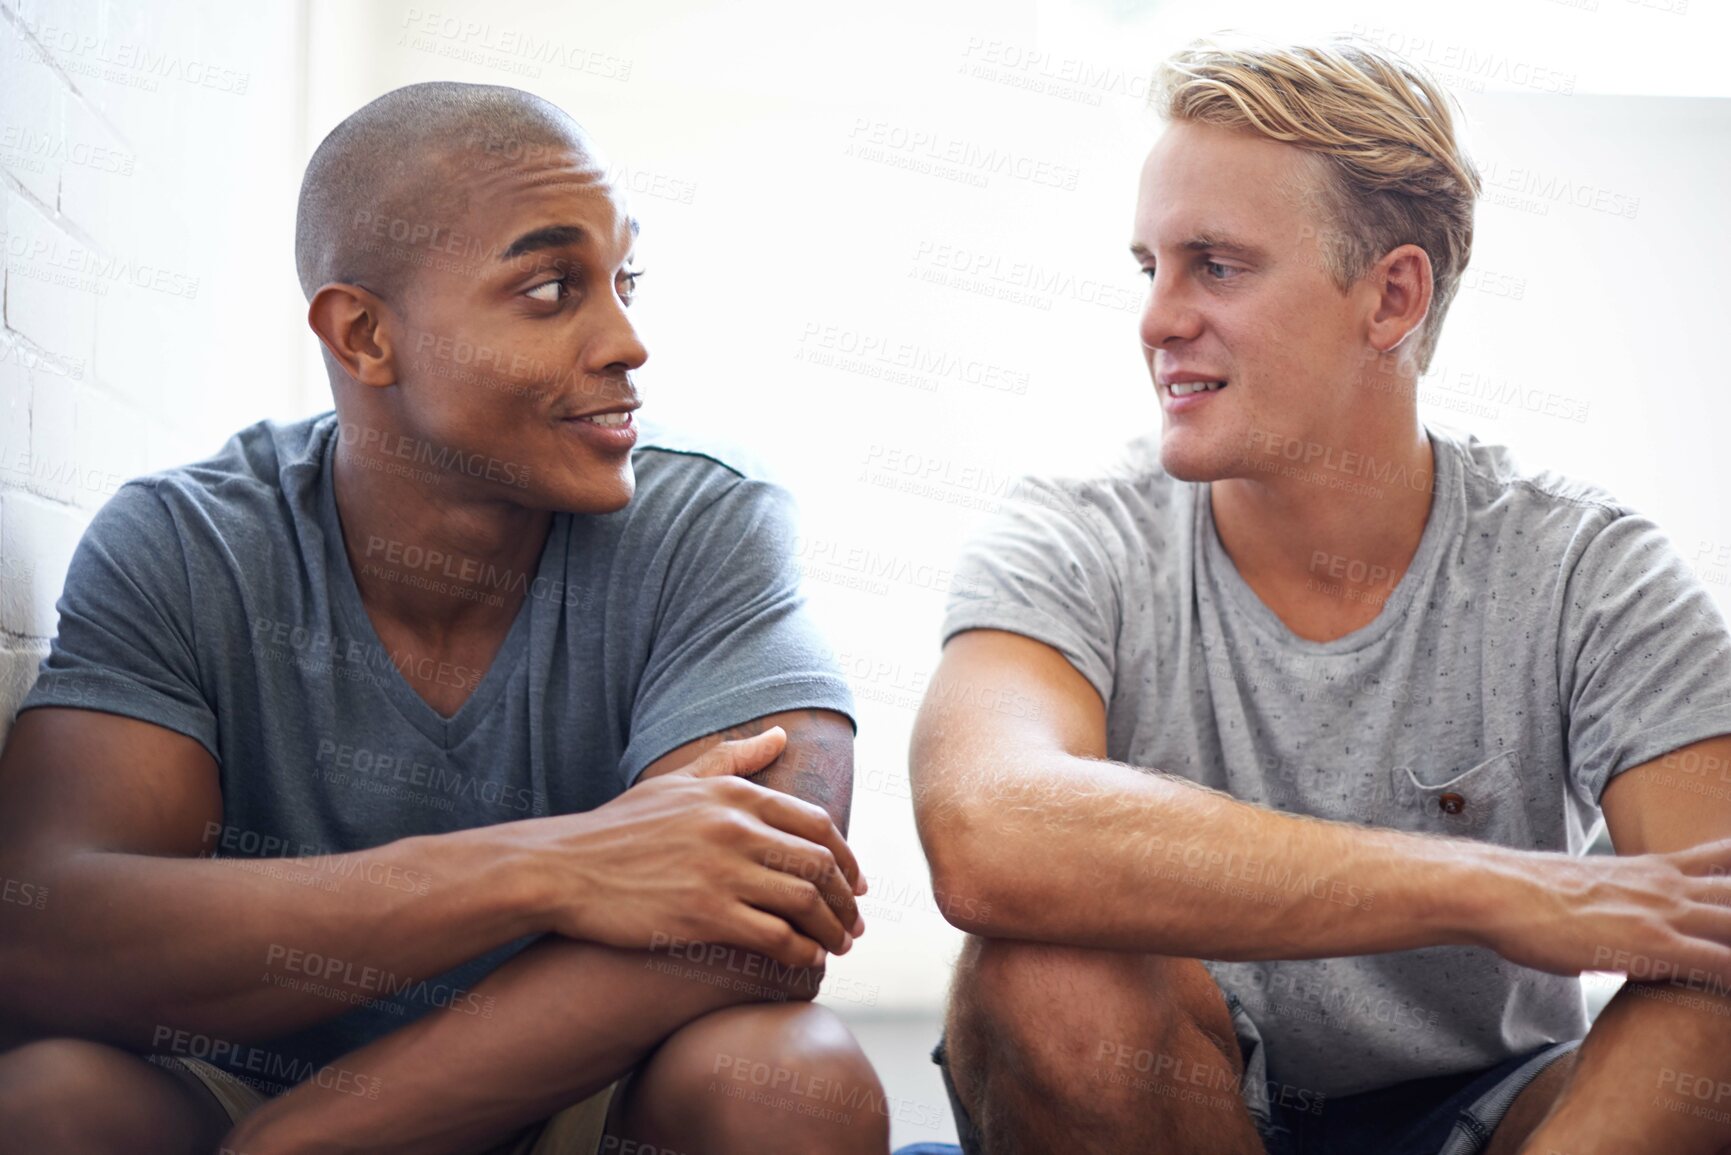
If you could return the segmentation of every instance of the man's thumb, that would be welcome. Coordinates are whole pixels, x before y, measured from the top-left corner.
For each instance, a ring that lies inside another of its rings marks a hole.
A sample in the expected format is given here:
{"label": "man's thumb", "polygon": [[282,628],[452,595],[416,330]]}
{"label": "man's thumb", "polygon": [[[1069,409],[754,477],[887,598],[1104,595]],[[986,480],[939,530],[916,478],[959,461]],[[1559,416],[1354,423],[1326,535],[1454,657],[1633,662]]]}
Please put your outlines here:
{"label": "man's thumb", "polygon": [[760,734],[745,738],[725,741],[706,752],[691,765],[690,773],[697,777],[753,774],[767,766],[780,755],[786,744],[786,732],[781,726],[772,726]]}

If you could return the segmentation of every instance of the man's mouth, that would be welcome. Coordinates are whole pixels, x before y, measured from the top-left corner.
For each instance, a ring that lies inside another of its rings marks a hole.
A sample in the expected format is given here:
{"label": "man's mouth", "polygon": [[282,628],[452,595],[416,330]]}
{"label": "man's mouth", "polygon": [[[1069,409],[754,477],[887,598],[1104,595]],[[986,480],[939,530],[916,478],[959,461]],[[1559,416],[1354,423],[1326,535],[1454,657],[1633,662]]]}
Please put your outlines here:
{"label": "man's mouth", "polygon": [[576,417],[571,419],[577,421],[605,427],[617,427],[629,424],[632,419],[632,413],[628,411],[617,411]]}
{"label": "man's mouth", "polygon": [[1227,383],[1223,380],[1211,381],[1179,382],[1168,384],[1165,388],[1169,395],[1175,398],[1187,396],[1196,393],[1217,391],[1226,387]]}

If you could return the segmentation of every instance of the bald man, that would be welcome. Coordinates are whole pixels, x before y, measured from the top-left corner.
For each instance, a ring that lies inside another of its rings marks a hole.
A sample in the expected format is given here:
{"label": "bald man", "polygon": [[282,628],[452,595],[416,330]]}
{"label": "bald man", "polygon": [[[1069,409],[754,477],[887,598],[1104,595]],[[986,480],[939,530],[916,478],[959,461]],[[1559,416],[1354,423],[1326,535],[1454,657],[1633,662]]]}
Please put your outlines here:
{"label": "bald man", "polygon": [[334,413],[242,429],[211,459],[129,482],[96,516],[70,565],[56,639],[0,756],[0,874],[49,900],[0,906],[0,1135],[29,1152],[750,1152],[886,1152],[882,1089],[846,1027],[812,1002],[827,953],[845,953],[859,933],[860,868],[843,838],[851,794],[852,702],[798,596],[787,495],[730,459],[639,430],[633,373],[648,355],[630,320],[637,226],[582,128],[551,104],[511,88],[438,83],[399,88],[359,110],[328,135],[309,163],[299,205],[296,262],[333,391]]}

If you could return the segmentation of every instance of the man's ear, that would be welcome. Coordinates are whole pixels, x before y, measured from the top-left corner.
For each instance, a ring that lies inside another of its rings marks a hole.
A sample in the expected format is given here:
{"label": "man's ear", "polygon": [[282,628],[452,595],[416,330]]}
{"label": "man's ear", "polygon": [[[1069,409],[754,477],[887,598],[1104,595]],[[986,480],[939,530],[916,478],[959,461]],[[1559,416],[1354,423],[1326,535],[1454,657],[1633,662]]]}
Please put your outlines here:
{"label": "man's ear", "polygon": [[1432,266],[1427,253],[1417,245],[1408,243],[1398,246],[1382,257],[1368,274],[1370,284],[1377,296],[1367,335],[1370,344],[1379,352],[1387,352],[1399,346],[1421,327],[1427,317],[1433,296]]}
{"label": "man's ear", "polygon": [[394,326],[387,324],[387,319],[395,320],[380,297],[355,284],[332,283],[321,287],[309,304],[308,323],[329,353],[355,381],[363,385],[379,387],[397,384],[397,377],[391,333]]}

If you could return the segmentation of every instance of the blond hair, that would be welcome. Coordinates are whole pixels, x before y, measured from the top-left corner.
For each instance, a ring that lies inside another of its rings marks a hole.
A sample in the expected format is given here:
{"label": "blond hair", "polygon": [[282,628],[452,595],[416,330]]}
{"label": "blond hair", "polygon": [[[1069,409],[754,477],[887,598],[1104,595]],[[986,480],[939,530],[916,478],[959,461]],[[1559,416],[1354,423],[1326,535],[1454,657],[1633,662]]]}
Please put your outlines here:
{"label": "blond hair", "polygon": [[1248,130],[1317,155],[1327,172],[1319,207],[1332,226],[1322,237],[1324,265],[1342,291],[1358,280],[1385,254],[1405,242],[1420,246],[1432,261],[1433,295],[1417,349],[1420,371],[1429,366],[1445,315],[1470,257],[1474,203],[1482,185],[1477,172],[1456,141],[1451,100],[1424,70],[1368,43],[1341,39],[1326,45],[1247,47],[1200,40],[1164,62],[1149,101],[1165,118]]}

